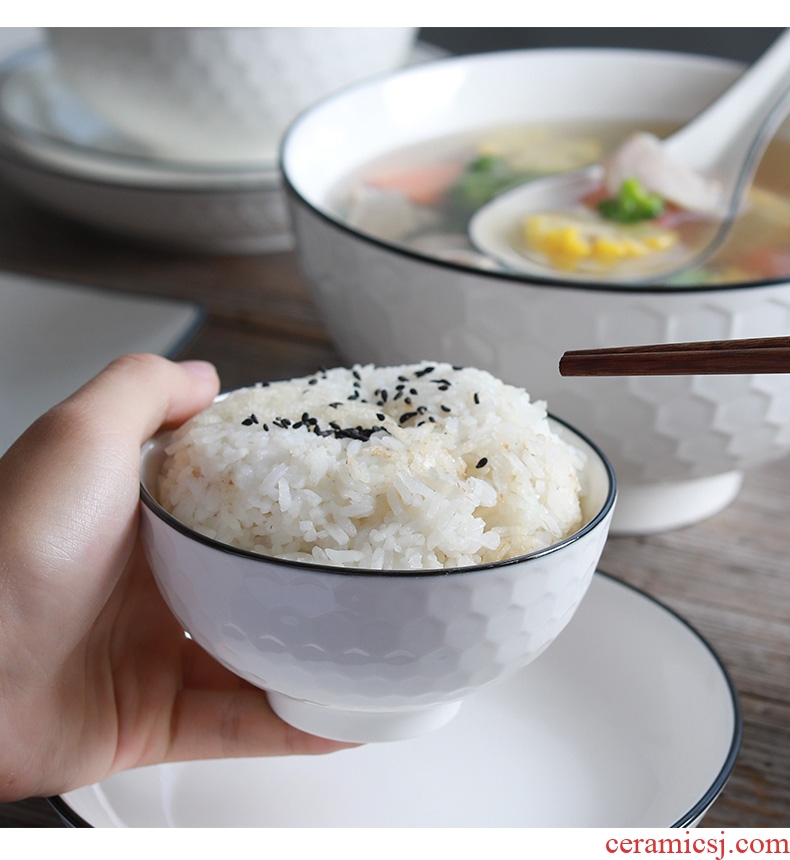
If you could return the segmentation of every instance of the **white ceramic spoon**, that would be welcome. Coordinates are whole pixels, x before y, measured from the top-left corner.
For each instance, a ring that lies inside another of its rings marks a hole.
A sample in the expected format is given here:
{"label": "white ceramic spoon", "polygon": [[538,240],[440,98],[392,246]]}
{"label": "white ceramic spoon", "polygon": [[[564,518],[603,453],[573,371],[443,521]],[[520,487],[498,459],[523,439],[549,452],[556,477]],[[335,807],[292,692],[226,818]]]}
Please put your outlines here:
{"label": "white ceramic spoon", "polygon": [[750,185],[762,154],[790,109],[790,32],[789,28],[783,32],[765,53],[704,111],[662,142],[664,153],[682,166],[718,184],[715,209],[722,224],[704,248],[694,250],[681,260],[674,258],[669,265],[655,261],[651,270],[618,272],[616,266],[604,277],[587,273],[564,273],[527,257],[520,235],[522,222],[532,212],[559,211],[572,208],[588,193],[599,187],[605,171],[600,164],[532,181],[502,194],[478,210],[469,225],[469,237],[477,249],[516,273],[581,280],[626,280],[633,283],[661,280],[699,263],[720,245]]}

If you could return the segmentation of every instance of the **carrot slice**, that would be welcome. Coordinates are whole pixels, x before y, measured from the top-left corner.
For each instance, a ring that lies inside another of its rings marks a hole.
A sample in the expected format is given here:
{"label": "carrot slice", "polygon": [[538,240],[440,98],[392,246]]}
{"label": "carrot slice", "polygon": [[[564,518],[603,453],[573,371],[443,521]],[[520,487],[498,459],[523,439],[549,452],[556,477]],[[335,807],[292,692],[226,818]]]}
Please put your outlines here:
{"label": "carrot slice", "polygon": [[738,264],[756,278],[765,278],[784,277],[790,274],[790,251],[777,248],[760,248],[745,255]]}
{"label": "carrot slice", "polygon": [[438,203],[450,187],[462,173],[464,168],[463,164],[448,164],[442,163],[425,167],[402,172],[375,175],[366,179],[367,183],[374,187],[382,189],[400,191],[414,203],[419,205],[430,206]]}

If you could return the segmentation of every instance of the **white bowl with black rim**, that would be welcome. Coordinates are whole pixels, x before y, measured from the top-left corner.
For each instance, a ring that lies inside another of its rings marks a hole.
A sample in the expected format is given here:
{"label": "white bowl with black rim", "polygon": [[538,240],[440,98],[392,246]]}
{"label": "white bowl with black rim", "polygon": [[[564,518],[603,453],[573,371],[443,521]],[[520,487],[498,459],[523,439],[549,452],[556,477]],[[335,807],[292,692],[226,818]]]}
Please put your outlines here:
{"label": "white bowl with black rim", "polygon": [[583,524],[575,533],[547,548],[519,557],[473,567],[424,570],[365,570],[282,560],[233,547],[202,535],[175,519],[157,502],[154,489],[169,435],[164,432],[142,448],[142,537],[150,564],[163,596],[187,633],[222,664],[266,692],[273,708],[285,721],[312,734],[353,742],[398,740],[423,734],[452,720],[464,698],[510,676],[543,653],[569,622],[586,593],[606,541],[615,503],[616,489],[613,469],[595,444],[559,420],[551,419],[552,429],[586,454],[582,499]]}

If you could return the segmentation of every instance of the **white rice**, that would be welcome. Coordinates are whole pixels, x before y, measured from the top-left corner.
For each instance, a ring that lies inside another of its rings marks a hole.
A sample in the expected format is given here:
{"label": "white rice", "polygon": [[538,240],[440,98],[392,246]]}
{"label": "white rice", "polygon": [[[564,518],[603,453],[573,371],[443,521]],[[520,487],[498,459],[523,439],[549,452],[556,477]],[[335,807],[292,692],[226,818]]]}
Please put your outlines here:
{"label": "white rice", "polygon": [[359,366],[322,371],[306,378],[255,386],[231,392],[177,430],[169,447],[158,490],[159,502],[180,521],[211,538],[247,550],[298,561],[379,570],[429,569],[475,565],[521,555],[550,545],[577,530],[581,523],[580,496],[584,454],[561,440],[549,427],[544,402],[532,402],[525,391],[506,384],[485,371],[424,362],[396,367]]}

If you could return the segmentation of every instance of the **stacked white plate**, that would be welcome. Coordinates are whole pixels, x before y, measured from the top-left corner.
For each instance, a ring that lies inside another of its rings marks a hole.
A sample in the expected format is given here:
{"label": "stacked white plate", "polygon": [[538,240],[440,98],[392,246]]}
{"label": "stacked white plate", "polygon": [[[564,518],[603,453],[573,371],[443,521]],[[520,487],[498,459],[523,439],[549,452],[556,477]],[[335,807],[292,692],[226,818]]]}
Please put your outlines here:
{"label": "stacked white plate", "polygon": [[[86,106],[59,78],[48,46],[37,43],[7,57],[0,65],[0,176],[28,197],[54,211],[100,229],[165,247],[208,253],[267,253],[292,249],[294,242],[277,162],[204,164],[164,157],[124,135]],[[441,50],[428,45],[416,45],[409,63],[423,62],[444,55]]]}
{"label": "stacked white plate", "polygon": [[121,134],[88,109],[58,79],[47,47],[36,46],[10,57],[0,67],[0,175],[19,190],[42,205],[93,226],[155,244],[210,253],[257,253],[289,249],[294,244],[276,163],[238,166],[189,164],[163,160]]}

